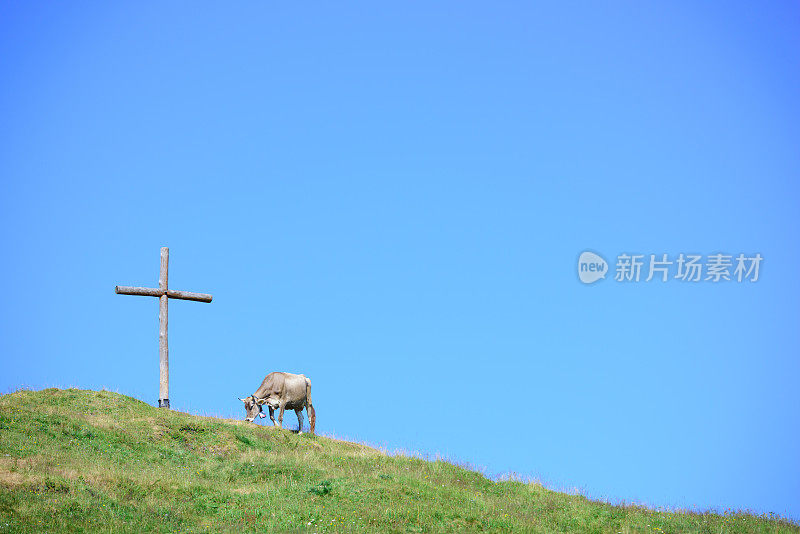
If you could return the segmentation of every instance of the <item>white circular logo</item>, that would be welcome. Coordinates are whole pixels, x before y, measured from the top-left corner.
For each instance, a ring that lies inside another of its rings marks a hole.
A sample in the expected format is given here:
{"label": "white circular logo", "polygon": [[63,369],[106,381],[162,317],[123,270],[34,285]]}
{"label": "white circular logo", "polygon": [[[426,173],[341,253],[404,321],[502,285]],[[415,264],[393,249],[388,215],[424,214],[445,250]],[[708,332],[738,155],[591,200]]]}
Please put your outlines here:
{"label": "white circular logo", "polygon": [[581,281],[586,284],[590,284],[595,282],[600,279],[605,278],[608,270],[608,264],[600,255],[585,250],[580,256],[578,260],[578,276]]}

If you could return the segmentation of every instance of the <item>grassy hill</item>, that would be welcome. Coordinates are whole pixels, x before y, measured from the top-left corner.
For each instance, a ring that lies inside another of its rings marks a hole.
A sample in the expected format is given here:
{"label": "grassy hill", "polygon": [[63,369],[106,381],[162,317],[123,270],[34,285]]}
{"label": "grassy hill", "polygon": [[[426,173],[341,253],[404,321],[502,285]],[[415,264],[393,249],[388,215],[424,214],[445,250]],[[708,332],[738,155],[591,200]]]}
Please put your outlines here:
{"label": "grassy hill", "polygon": [[0,532],[112,531],[117,532],[193,532],[216,531],[247,532],[440,532],[444,531],[601,532],[800,532],[796,523],[745,514],[662,513],[635,506],[615,506],[515,481],[494,482],[475,472],[441,461],[431,462],[404,456],[391,456],[362,445],[229,420],[200,417],[155,408],[132,398],[109,392],[49,389],[37,392],[21,391],[0,397]]}

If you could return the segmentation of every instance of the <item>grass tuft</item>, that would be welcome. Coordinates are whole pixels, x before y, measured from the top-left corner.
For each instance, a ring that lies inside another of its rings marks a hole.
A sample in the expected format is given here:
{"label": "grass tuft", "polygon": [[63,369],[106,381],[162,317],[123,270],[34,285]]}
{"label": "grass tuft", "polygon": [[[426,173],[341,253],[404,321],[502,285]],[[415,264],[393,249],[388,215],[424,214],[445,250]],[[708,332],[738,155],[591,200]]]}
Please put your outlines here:
{"label": "grass tuft", "polygon": [[309,488],[308,492],[314,494],[318,496],[323,496],[327,495],[332,492],[333,486],[332,482],[328,480],[324,480],[318,484]]}

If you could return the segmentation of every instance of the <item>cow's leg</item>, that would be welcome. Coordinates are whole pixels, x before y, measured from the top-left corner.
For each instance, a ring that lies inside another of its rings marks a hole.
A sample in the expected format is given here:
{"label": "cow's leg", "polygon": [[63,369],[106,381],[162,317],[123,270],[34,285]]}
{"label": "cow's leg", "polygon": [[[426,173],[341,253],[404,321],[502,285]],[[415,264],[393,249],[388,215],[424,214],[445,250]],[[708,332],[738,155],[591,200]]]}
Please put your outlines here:
{"label": "cow's leg", "polygon": [[283,419],[285,407],[285,403],[281,403],[280,406],[278,417],[278,425],[276,425],[280,428],[282,428]]}
{"label": "cow's leg", "polygon": [[306,404],[306,409],[308,414],[309,422],[309,432],[314,435],[315,431],[315,412],[314,408],[309,399],[309,400]]}
{"label": "cow's leg", "polygon": [[274,426],[276,423],[274,416],[274,408],[271,406],[269,406],[269,416]]}
{"label": "cow's leg", "polygon": [[303,422],[302,407],[300,408],[295,410],[298,420],[298,433],[302,435]]}

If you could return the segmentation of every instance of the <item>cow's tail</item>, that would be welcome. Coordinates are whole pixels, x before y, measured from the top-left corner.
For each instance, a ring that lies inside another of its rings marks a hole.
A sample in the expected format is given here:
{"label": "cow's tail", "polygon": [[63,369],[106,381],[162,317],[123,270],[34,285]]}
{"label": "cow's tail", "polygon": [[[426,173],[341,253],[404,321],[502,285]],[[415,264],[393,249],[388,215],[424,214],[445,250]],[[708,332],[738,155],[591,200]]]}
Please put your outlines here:
{"label": "cow's tail", "polygon": [[311,382],[309,378],[305,378],[306,386],[306,406],[308,417],[309,417],[310,433],[315,434],[315,410],[312,404],[311,391]]}

